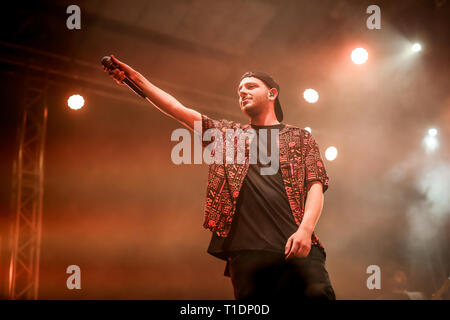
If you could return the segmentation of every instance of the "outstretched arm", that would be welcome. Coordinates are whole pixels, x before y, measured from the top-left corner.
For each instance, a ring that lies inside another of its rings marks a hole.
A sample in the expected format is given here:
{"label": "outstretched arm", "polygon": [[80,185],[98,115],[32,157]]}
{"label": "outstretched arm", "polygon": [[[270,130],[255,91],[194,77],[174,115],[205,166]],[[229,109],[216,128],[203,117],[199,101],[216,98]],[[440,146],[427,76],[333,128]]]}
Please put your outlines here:
{"label": "outstretched arm", "polygon": [[125,78],[127,76],[137,84],[142,89],[146,96],[148,101],[163,113],[176,120],[189,129],[193,131],[194,129],[194,121],[201,121],[201,114],[195,110],[186,107],[175,98],[169,94],[154,85],[141,74],[128,65],[119,60],[112,55],[111,57],[113,61],[120,68],[110,71],[105,68],[105,72],[107,72],[115,79],[117,83],[122,84],[122,82]]}

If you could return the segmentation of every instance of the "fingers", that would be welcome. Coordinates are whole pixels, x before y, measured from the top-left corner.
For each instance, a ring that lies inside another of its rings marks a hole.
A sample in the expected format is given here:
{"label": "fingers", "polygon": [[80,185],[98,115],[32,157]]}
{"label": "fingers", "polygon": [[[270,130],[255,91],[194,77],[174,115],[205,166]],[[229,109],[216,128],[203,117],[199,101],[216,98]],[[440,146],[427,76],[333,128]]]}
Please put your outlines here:
{"label": "fingers", "polygon": [[115,64],[120,65],[123,63],[120,61],[112,55],[110,55],[111,58]]}
{"label": "fingers", "polygon": [[119,84],[122,84],[124,79],[126,78],[125,74],[124,72],[117,69],[111,70],[104,68],[104,71],[109,73],[108,74]]}
{"label": "fingers", "polygon": [[299,243],[295,241],[294,241],[292,245],[291,249],[285,259],[290,259],[290,258],[295,256],[297,251],[299,247]]}
{"label": "fingers", "polygon": [[309,247],[305,245],[306,246],[302,246],[298,251],[296,256],[303,258],[308,256],[308,255],[310,251],[310,247]]}
{"label": "fingers", "polygon": [[116,58],[112,55],[110,56],[112,61],[114,65],[119,66],[117,67],[121,70],[123,70],[123,63]]}
{"label": "fingers", "polygon": [[300,241],[296,241],[291,238],[288,241],[289,247],[288,249],[288,245],[286,245],[285,254],[287,254],[288,255],[284,258],[287,260],[293,257],[297,257],[302,258],[307,257],[310,251],[310,247],[306,245],[301,244]]}
{"label": "fingers", "polygon": [[291,248],[292,243],[293,239],[294,238],[290,237],[287,242],[285,248],[285,255],[288,254]]}
{"label": "fingers", "polygon": [[118,71],[117,69],[114,71],[117,71],[115,77],[114,77],[117,83],[122,84],[124,80],[126,77],[124,72],[122,71]]}
{"label": "fingers", "polygon": [[110,56],[112,60],[119,68],[121,70],[127,74],[131,74],[133,70],[131,67],[119,60],[113,55]]}

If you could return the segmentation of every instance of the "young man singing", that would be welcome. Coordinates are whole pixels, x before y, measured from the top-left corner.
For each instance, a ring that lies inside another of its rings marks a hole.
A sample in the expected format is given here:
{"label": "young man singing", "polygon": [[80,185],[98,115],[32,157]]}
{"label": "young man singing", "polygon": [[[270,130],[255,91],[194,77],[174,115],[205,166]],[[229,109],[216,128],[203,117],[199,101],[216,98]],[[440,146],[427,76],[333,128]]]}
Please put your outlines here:
{"label": "young man singing", "polygon": [[[233,162],[211,163],[209,167],[204,226],[213,232],[208,253],[226,261],[224,276],[230,276],[236,299],[336,299],[325,265],[326,256],[324,248],[314,231],[322,210],[324,198],[323,194],[328,188],[328,178],[317,144],[311,134],[303,129],[283,123],[283,114],[279,98],[280,86],[268,75],[261,72],[247,72],[242,77],[237,90],[241,110],[249,119],[248,125],[226,120],[215,120],[181,104],[177,99],[155,86],[132,68],[112,56],[112,60],[118,68],[114,70],[104,69],[120,84],[127,77],[141,88],[148,101],[161,111],[195,132],[195,120],[202,124],[200,135],[208,129],[216,129],[224,135],[224,142],[227,129],[244,134],[250,131],[256,133],[258,144],[257,161],[250,161],[249,140],[245,142],[245,161],[237,164]],[[262,174],[262,169],[269,167],[268,160],[273,150],[277,152],[275,171],[270,174]],[[225,143],[222,150],[226,153]]]}

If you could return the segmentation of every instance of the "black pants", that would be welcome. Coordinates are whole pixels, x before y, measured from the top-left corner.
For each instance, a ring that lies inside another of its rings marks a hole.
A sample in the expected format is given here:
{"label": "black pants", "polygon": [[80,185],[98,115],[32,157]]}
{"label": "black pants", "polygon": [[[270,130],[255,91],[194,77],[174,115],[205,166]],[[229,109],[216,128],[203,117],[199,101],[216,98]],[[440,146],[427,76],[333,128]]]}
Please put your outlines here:
{"label": "black pants", "polygon": [[231,280],[233,285],[235,298],[239,300],[254,299],[289,300],[310,299],[322,299],[335,300],[336,298],[325,265],[326,255],[323,249],[317,246],[312,246],[309,255],[304,258],[292,258],[286,261],[284,254],[266,251],[250,251],[250,250],[235,252],[229,260],[229,264]]}

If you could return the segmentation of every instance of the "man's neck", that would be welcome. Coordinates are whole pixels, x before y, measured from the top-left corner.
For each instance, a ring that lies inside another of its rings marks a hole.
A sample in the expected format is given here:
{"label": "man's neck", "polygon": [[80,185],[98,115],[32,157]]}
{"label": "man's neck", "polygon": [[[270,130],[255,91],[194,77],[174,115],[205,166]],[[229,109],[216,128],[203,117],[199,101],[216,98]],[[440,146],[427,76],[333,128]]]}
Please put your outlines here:
{"label": "man's neck", "polygon": [[267,115],[263,116],[251,118],[251,125],[262,126],[267,126],[280,124],[280,123],[276,118],[274,115]]}

